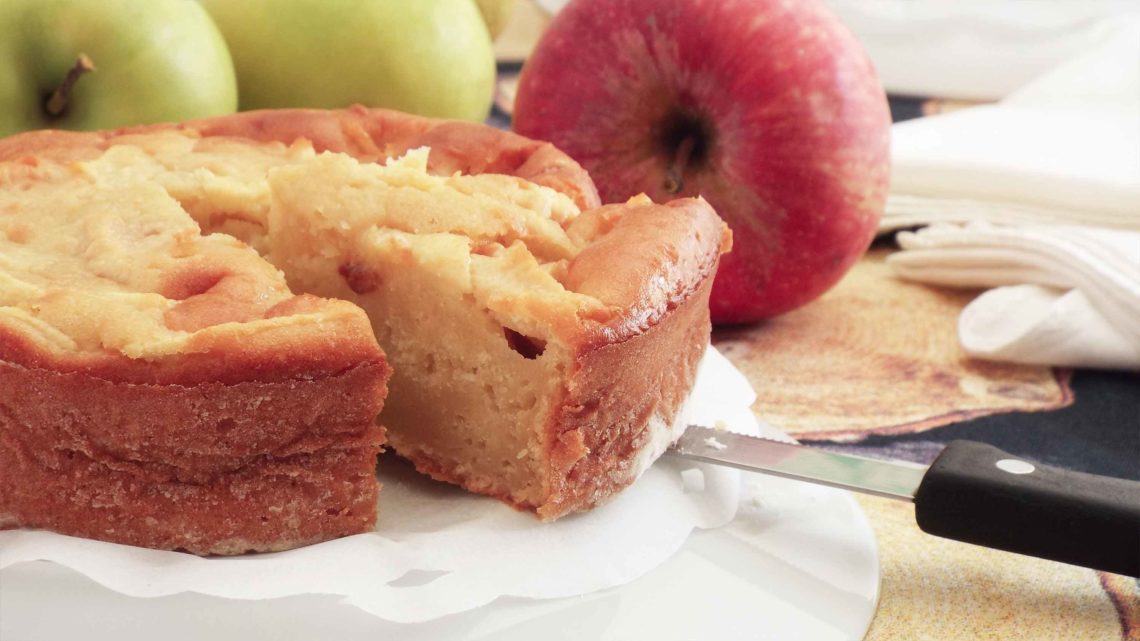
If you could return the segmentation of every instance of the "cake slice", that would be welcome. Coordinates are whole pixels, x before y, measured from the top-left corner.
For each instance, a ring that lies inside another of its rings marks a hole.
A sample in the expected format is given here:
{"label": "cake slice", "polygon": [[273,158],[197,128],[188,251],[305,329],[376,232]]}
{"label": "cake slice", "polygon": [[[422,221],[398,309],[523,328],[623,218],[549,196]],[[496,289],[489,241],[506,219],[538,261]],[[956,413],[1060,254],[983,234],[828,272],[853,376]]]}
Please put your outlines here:
{"label": "cake slice", "polygon": [[[395,450],[432,476],[505,501],[549,519],[596,506],[633,481],[677,434],[676,415],[688,394],[709,335],[707,298],[719,256],[728,247],[728,231],[706,202],[691,198],[660,206],[643,199],[598,208],[594,187],[578,166],[548,146],[477,125],[436,121],[356,108],[345,112],[295,111],[259,112],[174,126],[92,134],[28,134],[17,147],[41,160],[65,163],[110,192],[141,183],[161,189],[204,229],[239,238],[282,272],[293,291],[349,301],[364,309],[394,371],[381,421]],[[0,141],[0,159],[18,157]]]}
{"label": "cake slice", "polygon": [[298,290],[355,302],[368,312],[378,338],[393,365],[392,393],[381,417],[395,451],[432,476],[501,499],[549,519],[595,506],[635,479],[671,439],[674,419],[692,384],[697,363],[708,342],[707,295],[724,235],[723,224],[703,202],[689,199],[658,207],[645,198],[581,213],[565,195],[509,177],[490,175],[436,177],[426,173],[426,148],[381,166],[360,164],[345,156],[324,155],[268,172],[271,199],[265,254]]}

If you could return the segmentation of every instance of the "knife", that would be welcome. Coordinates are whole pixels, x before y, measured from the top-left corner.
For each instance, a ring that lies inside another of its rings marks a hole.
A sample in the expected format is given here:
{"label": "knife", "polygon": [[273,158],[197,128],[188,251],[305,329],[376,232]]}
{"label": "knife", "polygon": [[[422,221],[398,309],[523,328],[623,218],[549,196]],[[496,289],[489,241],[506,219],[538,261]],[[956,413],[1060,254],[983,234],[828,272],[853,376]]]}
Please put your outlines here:
{"label": "knife", "polygon": [[929,534],[979,545],[1130,576],[1140,576],[1140,482],[1085,473],[1030,463],[992,446],[974,441],[956,440],[947,445],[929,467],[908,462],[879,460],[827,451],[801,445],[691,425],[669,451],[685,459],[718,464],[895,499],[913,501],[918,528]]}

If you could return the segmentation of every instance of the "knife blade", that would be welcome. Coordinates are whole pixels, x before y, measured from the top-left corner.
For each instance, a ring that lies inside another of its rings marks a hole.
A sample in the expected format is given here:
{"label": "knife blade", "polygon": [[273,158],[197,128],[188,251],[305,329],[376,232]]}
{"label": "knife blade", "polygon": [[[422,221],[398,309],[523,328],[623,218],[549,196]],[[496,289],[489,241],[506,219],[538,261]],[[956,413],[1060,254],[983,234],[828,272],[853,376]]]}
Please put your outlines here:
{"label": "knife blade", "polygon": [[1094,475],[1028,462],[987,444],[962,440],[950,442],[929,467],[908,462],[872,459],[763,438],[690,425],[669,451],[675,456],[885,497],[913,501],[917,524],[926,534],[1130,576],[1140,576],[1140,481]]}

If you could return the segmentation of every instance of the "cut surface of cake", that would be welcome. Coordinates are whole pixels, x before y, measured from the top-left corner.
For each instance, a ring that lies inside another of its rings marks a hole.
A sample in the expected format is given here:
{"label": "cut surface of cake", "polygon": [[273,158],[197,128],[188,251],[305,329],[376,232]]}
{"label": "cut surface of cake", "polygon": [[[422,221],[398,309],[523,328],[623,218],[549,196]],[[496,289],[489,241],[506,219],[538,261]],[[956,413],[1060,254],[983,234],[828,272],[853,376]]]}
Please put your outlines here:
{"label": "cut surface of cake", "polygon": [[437,177],[426,174],[426,149],[381,166],[360,164],[347,157],[326,155],[269,172],[271,202],[265,254],[299,290],[353,301],[366,310],[394,368],[390,398],[382,418],[394,449],[431,475],[504,500],[548,518],[591,507],[631,482],[640,473],[639,454],[651,441],[650,426],[671,424],[694,379],[696,365],[709,339],[704,293],[720,250],[723,225],[699,200],[657,206],[644,199],[580,213],[569,198],[550,190],[495,175]]}
{"label": "cut surface of cake", "polygon": [[[32,173],[48,185],[62,173],[104,194],[145,193],[188,229],[187,236],[236,254],[267,281],[280,269],[287,284],[274,291],[286,299],[365,312],[393,370],[381,419],[392,447],[426,473],[552,519],[602,503],[633,480],[660,451],[689,391],[709,335],[707,300],[719,254],[727,249],[728,231],[705,202],[691,198],[659,206],[643,198],[599,208],[592,184],[576,164],[545,145],[476,125],[434,121],[356,108],[345,112],[292,111],[256,112],[182,125],[93,134],[40,133],[0,141],[0,171]],[[154,334],[110,344],[115,349],[139,348],[138,359],[178,345],[214,309],[206,304],[186,318],[147,326]],[[237,308],[250,294],[235,284],[230,291]],[[130,206],[160,215],[164,209],[140,201]],[[141,272],[134,289],[150,291]],[[113,342],[116,323],[107,322],[107,337]],[[145,215],[129,222],[144,228]],[[167,235],[178,225],[161,223]]]}

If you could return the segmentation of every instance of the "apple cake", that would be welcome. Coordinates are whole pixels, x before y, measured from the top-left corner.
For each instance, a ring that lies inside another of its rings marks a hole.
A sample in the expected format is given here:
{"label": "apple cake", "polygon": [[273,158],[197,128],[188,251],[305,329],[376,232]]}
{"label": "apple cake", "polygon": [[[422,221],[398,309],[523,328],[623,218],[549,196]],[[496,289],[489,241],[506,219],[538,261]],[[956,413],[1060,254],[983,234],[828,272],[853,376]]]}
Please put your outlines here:
{"label": "apple cake", "polygon": [[[366,479],[382,432],[370,423],[382,400],[388,364],[393,368],[380,418],[390,446],[423,472],[551,519],[597,505],[634,480],[676,435],[676,419],[709,338],[708,294],[719,257],[729,244],[728,229],[702,199],[598,206],[595,188],[580,167],[553,147],[480,125],[438,121],[359,107],[342,111],[281,110],[99,133],[33,132],[0,141],[0,419],[0,470],[0,516],[10,526],[31,526],[144,545],[213,553],[288,547],[321,537],[282,535],[270,542],[225,535],[194,546],[183,533],[233,516],[228,508],[247,502],[241,518],[279,518],[266,528],[311,528],[337,518],[372,518],[376,487]],[[218,519],[193,492],[220,482],[232,480]],[[132,515],[135,534],[97,523],[106,510]],[[278,504],[272,488],[277,481],[305,497]],[[81,464],[100,469],[89,481],[72,471]],[[277,384],[283,391],[275,399],[258,387]],[[51,500],[35,491],[41,484],[53,487]],[[147,500],[164,507],[150,516]]]}

